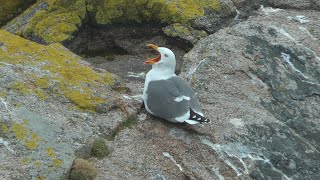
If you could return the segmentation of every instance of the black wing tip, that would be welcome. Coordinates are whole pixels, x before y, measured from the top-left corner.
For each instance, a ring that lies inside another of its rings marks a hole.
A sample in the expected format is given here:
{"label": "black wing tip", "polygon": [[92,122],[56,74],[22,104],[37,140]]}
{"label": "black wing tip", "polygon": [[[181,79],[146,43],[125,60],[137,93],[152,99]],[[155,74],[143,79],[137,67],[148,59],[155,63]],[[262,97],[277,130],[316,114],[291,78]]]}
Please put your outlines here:
{"label": "black wing tip", "polygon": [[211,123],[211,120],[206,118],[207,119],[202,120],[200,123],[208,124]]}
{"label": "black wing tip", "polygon": [[211,122],[211,120],[202,116],[194,111],[194,110],[190,108],[190,118],[188,119],[197,121],[201,124],[207,124]]}

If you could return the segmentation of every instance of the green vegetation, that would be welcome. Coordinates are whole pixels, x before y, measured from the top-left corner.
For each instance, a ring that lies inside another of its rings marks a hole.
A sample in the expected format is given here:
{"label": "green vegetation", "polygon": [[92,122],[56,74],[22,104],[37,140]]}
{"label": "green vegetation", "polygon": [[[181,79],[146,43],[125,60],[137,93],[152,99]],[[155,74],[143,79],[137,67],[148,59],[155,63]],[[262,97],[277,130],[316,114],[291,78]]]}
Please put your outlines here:
{"label": "green vegetation", "polygon": [[168,23],[176,22],[183,23],[189,23],[189,21],[199,16],[203,16],[206,9],[216,10],[220,10],[220,1],[218,0],[173,0],[170,1],[166,0],[138,0],[134,1],[128,0],[105,0],[101,1],[97,0],[87,0],[95,13],[95,18],[98,24],[108,24],[114,22],[122,22],[132,21],[136,22],[147,21],[152,21]]}
{"label": "green vegetation", "polygon": [[136,115],[131,115],[127,117],[127,119],[119,124],[114,132],[112,133],[110,138],[111,140],[114,139],[117,134],[122,130],[127,128],[131,129],[134,125],[137,120],[137,119]]}
{"label": "green vegetation", "polygon": [[110,154],[110,148],[107,146],[106,141],[102,138],[96,138],[94,142],[91,149],[91,156],[96,157],[100,159],[101,159]]}
{"label": "green vegetation", "polygon": [[97,175],[97,171],[95,167],[89,162],[83,159],[75,159],[71,170],[70,177],[71,180],[94,180]]}

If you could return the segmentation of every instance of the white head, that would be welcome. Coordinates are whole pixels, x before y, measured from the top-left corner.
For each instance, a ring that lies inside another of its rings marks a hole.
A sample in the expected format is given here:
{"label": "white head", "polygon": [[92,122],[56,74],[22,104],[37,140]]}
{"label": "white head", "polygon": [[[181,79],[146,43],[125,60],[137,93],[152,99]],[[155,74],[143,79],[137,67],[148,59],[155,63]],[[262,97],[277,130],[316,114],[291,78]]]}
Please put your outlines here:
{"label": "white head", "polygon": [[151,44],[148,44],[147,46],[155,50],[159,53],[157,57],[152,59],[148,59],[145,63],[146,64],[152,64],[152,68],[155,69],[160,69],[164,71],[169,71],[173,73],[174,73],[176,65],[176,61],[174,53],[169,49],[164,47],[159,47],[155,45]]}

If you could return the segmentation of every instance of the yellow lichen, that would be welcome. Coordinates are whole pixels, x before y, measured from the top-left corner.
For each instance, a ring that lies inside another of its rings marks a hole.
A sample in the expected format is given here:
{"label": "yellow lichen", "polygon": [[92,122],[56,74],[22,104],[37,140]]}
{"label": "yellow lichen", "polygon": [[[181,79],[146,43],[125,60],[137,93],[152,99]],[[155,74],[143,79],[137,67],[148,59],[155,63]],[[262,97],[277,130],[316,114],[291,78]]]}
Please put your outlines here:
{"label": "yellow lichen", "polygon": [[0,97],[7,97],[9,95],[5,92],[0,92]]}
{"label": "yellow lichen", "polygon": [[21,141],[26,139],[27,135],[29,132],[29,130],[23,125],[18,123],[14,123],[12,127],[11,128],[11,132],[12,130],[15,135],[16,139],[21,140]]}
{"label": "yellow lichen", "polygon": [[28,84],[18,81],[14,82],[10,84],[10,89],[14,90],[15,91],[24,94],[22,95],[27,95],[31,93],[31,89],[28,85]]}
{"label": "yellow lichen", "polygon": [[49,87],[49,77],[47,76],[42,76],[44,77],[37,78],[34,83],[37,87],[44,89]]}
{"label": "yellow lichen", "polygon": [[30,122],[26,119],[24,119],[23,121],[23,125],[24,124],[28,126],[30,125]]}
{"label": "yellow lichen", "polygon": [[39,145],[38,144],[41,139],[40,138],[38,135],[28,129],[25,125],[17,123],[13,123],[12,127],[10,129],[14,134],[17,140],[19,140],[23,142],[25,146],[28,150],[32,150],[36,149]]}
{"label": "yellow lichen", "polygon": [[0,123],[0,127],[1,133],[7,133],[9,130],[8,126],[5,124],[1,122]]}
{"label": "yellow lichen", "polygon": [[29,157],[24,158],[20,159],[20,163],[23,165],[26,165],[30,163],[31,162],[31,158]]}
{"label": "yellow lichen", "polygon": [[105,24],[121,20],[123,21],[130,20],[138,22],[145,21],[150,21],[150,20],[170,23],[174,22],[183,23],[189,23],[191,20],[204,15],[205,10],[207,9],[216,11],[220,9],[220,1],[218,0],[173,0],[170,1],[166,0],[148,0],[150,1],[140,0],[133,1],[127,0],[107,0],[101,1],[89,0],[88,3],[96,7],[96,15],[96,19],[99,24]]}
{"label": "yellow lichen", "polygon": [[46,149],[47,155],[52,158],[56,156],[54,150],[53,149],[49,147],[49,148]]}
{"label": "yellow lichen", "polygon": [[[139,0],[70,0],[66,1],[62,0],[39,0],[38,3],[46,2],[49,7],[37,11],[35,15],[32,16],[26,28],[20,29],[21,34],[26,37],[30,37],[30,35],[36,35],[42,38],[46,43],[63,42],[72,38],[72,36],[82,24],[87,14],[89,14],[89,17],[93,17],[97,24],[106,24],[133,21],[131,22],[147,22],[152,21],[152,22],[175,23],[190,24],[191,20],[204,15],[206,11],[219,11],[221,8],[221,4],[220,0]],[[18,34],[20,28],[16,28],[16,33]],[[18,26],[12,22],[11,26]]]}
{"label": "yellow lichen", "polygon": [[31,32],[42,38],[45,42],[49,43],[60,42],[67,40],[71,38],[73,33],[78,30],[82,23],[82,19],[84,19],[86,14],[86,5],[85,0],[61,1],[63,0],[42,0],[48,3],[48,8],[39,11],[32,17],[28,27],[24,30],[23,35],[28,36]]}
{"label": "yellow lichen", "polygon": [[[22,94],[27,95],[31,93],[37,95],[40,99],[45,100],[49,90],[53,93],[57,93],[60,95],[65,97],[82,109],[94,110],[97,105],[108,101],[108,97],[102,94],[108,93],[105,87],[112,86],[115,82],[115,76],[110,73],[96,73],[91,67],[81,64],[80,58],[65,48],[61,45],[56,43],[45,46],[24,39],[13,35],[0,29],[0,40],[6,48],[5,52],[0,49],[0,60],[12,64],[19,64],[35,66],[36,65],[43,71],[50,72],[50,76],[37,77],[36,75],[30,73],[29,76],[28,81],[24,82],[17,81],[11,84],[11,89]],[[54,84],[52,89],[50,84]],[[41,68],[38,64],[42,64]]]}
{"label": "yellow lichen", "polygon": [[26,145],[27,149],[32,150],[36,149],[39,145],[38,145],[37,141],[33,140],[25,140],[25,147]]}
{"label": "yellow lichen", "polygon": [[36,167],[40,167],[44,164],[40,161],[35,161],[34,164]]}
{"label": "yellow lichen", "polygon": [[45,180],[45,177],[40,175],[41,176],[37,176],[37,180]]}
{"label": "yellow lichen", "polygon": [[44,91],[40,89],[35,89],[33,90],[35,94],[36,95],[42,100],[46,100],[48,97]]}
{"label": "yellow lichen", "polygon": [[53,163],[51,164],[55,167],[61,167],[62,163],[63,162],[59,159],[55,158],[54,160],[53,158]]}

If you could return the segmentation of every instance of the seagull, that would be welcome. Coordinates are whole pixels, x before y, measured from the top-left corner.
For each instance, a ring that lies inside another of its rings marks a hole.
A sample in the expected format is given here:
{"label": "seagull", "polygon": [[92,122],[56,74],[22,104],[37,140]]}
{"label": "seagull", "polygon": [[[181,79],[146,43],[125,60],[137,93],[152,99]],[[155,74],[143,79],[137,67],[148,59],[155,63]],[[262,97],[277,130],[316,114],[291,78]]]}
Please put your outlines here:
{"label": "seagull", "polygon": [[152,65],[152,69],[147,73],[144,86],[143,97],[144,104],[146,109],[149,113],[153,115],[172,122],[178,123],[199,124],[209,123],[211,121],[209,119],[205,118],[195,94],[189,84],[183,79],[175,74],[176,61],[174,53],[169,49],[165,47],[159,47],[153,44],[148,44],[147,46],[155,50],[158,54],[158,56],[152,59],[149,59],[144,63]]}

